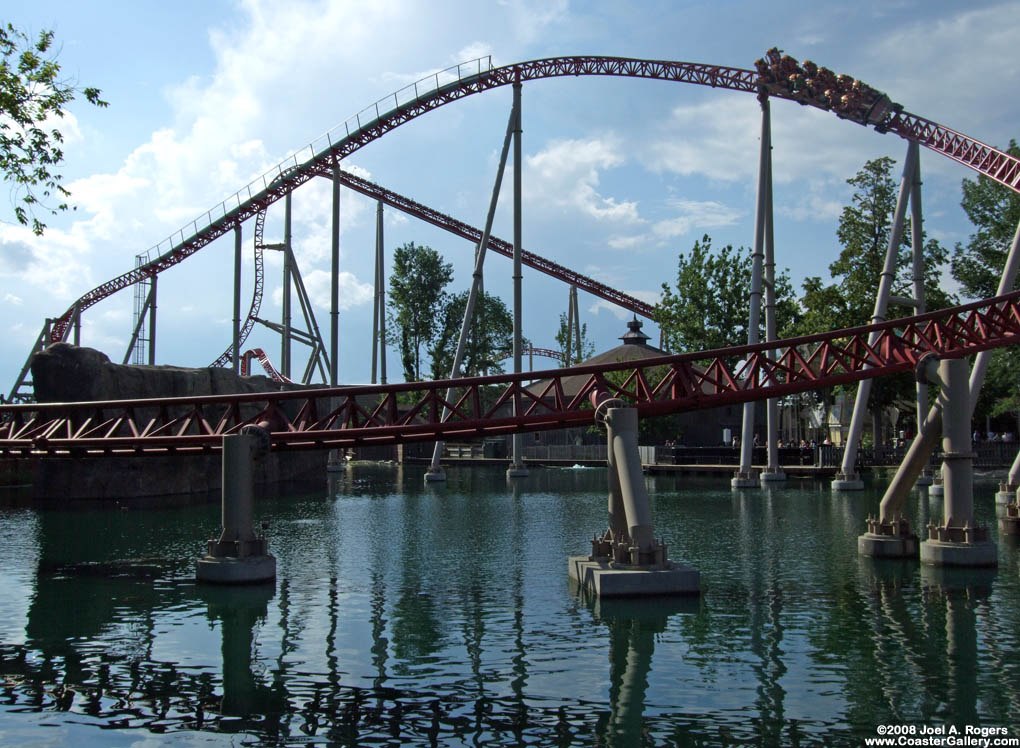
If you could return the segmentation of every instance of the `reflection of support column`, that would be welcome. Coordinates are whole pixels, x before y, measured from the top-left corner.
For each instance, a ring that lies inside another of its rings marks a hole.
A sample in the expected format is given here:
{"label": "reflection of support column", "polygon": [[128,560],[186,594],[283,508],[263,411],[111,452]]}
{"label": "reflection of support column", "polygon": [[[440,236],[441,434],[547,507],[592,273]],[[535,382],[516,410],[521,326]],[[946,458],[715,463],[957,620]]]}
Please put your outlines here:
{"label": "reflection of support column", "polygon": [[[700,576],[697,571],[669,561],[665,544],[655,539],[650,506],[641,466],[637,441],[638,421],[636,408],[612,407],[612,402],[603,402],[597,409],[597,419],[605,422],[613,460],[608,462],[610,493],[610,530],[592,540],[591,556],[571,557],[568,561],[568,573],[581,587],[601,596],[676,594],[680,593],[695,594],[700,592]],[[625,519],[621,523],[621,509]]]}
{"label": "reflection of support column", "polygon": [[[511,141],[518,126],[519,93],[515,98],[509,118],[485,225],[475,253],[475,263],[469,292],[450,375],[450,379],[459,378],[467,340],[473,322],[475,305],[479,296],[483,295],[483,271],[486,252],[493,223]],[[424,477],[426,482],[439,482],[445,480],[445,473],[440,464],[445,442],[436,441],[430,466]],[[444,406],[442,417],[443,421],[448,417],[449,409]],[[451,388],[446,394],[446,399],[451,401],[453,392]],[[377,266],[381,276],[381,263]]]}
{"label": "reflection of support column", "polygon": [[[915,176],[918,158],[916,145],[910,144],[906,155],[894,218],[871,321],[873,324],[885,321],[892,285],[896,272],[899,248],[903,233],[906,210]],[[833,490],[863,490],[863,483],[856,471],[856,463],[860,439],[867,412],[872,380],[866,379],[859,383],[841,467],[831,485]],[[880,332],[872,332],[869,336],[869,345],[875,345]]]}
{"label": "reflection of support column", "polygon": [[[770,114],[768,98],[763,98],[761,102],[762,114],[760,145],[759,171],[750,295],[748,331],[748,344],[758,343],[760,323],[765,230],[770,162]],[[754,439],[755,401],[744,403],[740,451],[740,466],[730,482],[733,488],[758,486],[759,482],[752,469]]]}
{"label": "reflection of support column", "polygon": [[256,678],[253,663],[254,630],[259,621],[266,619],[268,603],[275,593],[273,585],[258,585],[228,588],[202,588],[200,593],[208,607],[207,616],[212,621],[219,619],[221,624],[223,665],[222,670],[222,698],[220,710],[223,715],[242,716],[268,712],[280,707],[282,698]]}
{"label": "reflection of support column", "polygon": [[234,254],[233,314],[231,360],[234,374],[240,374],[240,352],[241,275],[242,233],[241,224],[237,223],[234,230],[234,237],[235,241]]}
{"label": "reflection of support column", "polygon": [[[521,138],[522,124],[521,101],[521,84],[518,78],[513,85],[514,108],[516,115],[513,143],[514,151],[514,186],[513,191],[514,233],[513,256],[513,294],[514,310],[513,333],[513,359],[514,373],[520,373],[522,369],[522,332],[521,328],[522,306],[522,274],[521,253],[522,237],[521,214],[522,192]],[[513,451],[511,464],[506,473],[507,478],[528,476],[528,472],[523,462],[523,438],[521,433],[514,433],[512,439]],[[516,417],[521,414],[520,382],[517,382],[513,398],[513,412]]]}
{"label": "reflection of support column", "polygon": [[[777,339],[774,240],[771,142],[767,158],[768,163],[766,183],[765,226],[764,288],[766,341],[773,342]],[[785,481],[786,476],[779,465],[778,444],[779,433],[778,398],[767,399],[767,466],[760,476],[760,481],[771,483]],[[777,349],[767,351],[767,358],[774,362],[777,357]]]}
{"label": "reflection of support column", "polygon": [[928,539],[920,545],[921,562],[942,566],[997,566],[997,548],[989,539],[988,528],[974,525],[973,510],[973,478],[970,430],[970,396],[967,379],[967,363],[965,359],[943,360],[940,365],[940,374],[946,393],[943,420],[943,472],[945,489],[943,525],[928,524]]}
{"label": "reflection of support column", "polygon": [[644,745],[643,709],[652,667],[656,637],[667,630],[670,617],[679,613],[695,614],[700,606],[696,598],[673,597],[653,600],[630,599],[608,600],[603,597],[588,601],[595,621],[606,625],[609,633],[610,687],[610,715],[605,727],[605,733],[597,736],[596,743],[606,747]]}
{"label": "reflection of support column", "polygon": [[260,449],[260,441],[268,441],[268,432],[259,431],[224,436],[222,447],[222,531],[219,539],[208,541],[207,556],[198,560],[196,571],[198,581],[228,584],[241,584],[275,580],[276,559],[268,553],[268,543],[264,535],[256,536],[252,526],[254,482],[254,460]]}
{"label": "reflection of support column", "polygon": [[329,382],[331,386],[337,386],[338,382],[339,352],[339,273],[340,251],[340,176],[339,161],[334,161],[333,168],[332,191],[331,240],[331,317],[330,340],[330,363]]}

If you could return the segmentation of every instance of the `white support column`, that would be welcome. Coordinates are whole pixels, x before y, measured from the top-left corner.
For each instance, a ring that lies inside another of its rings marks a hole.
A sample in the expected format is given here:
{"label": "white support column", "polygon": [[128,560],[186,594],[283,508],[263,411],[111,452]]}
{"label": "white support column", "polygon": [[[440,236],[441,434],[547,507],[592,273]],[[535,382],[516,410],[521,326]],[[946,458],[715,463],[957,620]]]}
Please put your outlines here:
{"label": "white support column", "polygon": [[[764,268],[765,274],[764,285],[766,342],[774,342],[777,338],[773,208],[771,141],[767,159],[765,221],[765,247]],[[779,429],[778,398],[768,398],[767,403],[767,466],[760,476],[761,483],[773,484],[785,481],[786,476],[779,463],[778,445]],[[770,361],[776,361],[778,351],[774,349],[767,352],[767,356]]]}
{"label": "white support column", "polygon": [[[914,314],[923,314],[926,310],[924,275],[925,264],[924,255],[923,219],[921,196],[921,187],[920,160],[918,152],[911,188],[911,233],[912,255],[913,302]],[[926,382],[919,379],[916,386],[916,418],[917,430],[921,430],[928,408],[928,386]],[[925,466],[915,485],[930,485],[933,480],[931,469]],[[918,143],[911,141],[908,147],[919,152]]]}
{"label": "white support column", "polygon": [[[761,100],[762,116],[754,244],[753,248],[748,330],[748,344],[758,344],[760,327],[765,225],[767,212],[768,174],[770,166],[770,112],[768,98]],[[740,449],[740,466],[730,483],[733,488],[754,487],[759,486],[759,479],[753,474],[752,463],[755,430],[755,403],[751,401],[744,404]]]}
{"label": "white support column", "polygon": [[381,265],[379,260],[382,238],[383,205],[381,199],[377,204],[375,255],[374,291],[373,304],[372,352],[371,375],[370,384],[377,384],[377,367],[380,330],[385,323],[381,315],[380,299],[381,295]]}
{"label": "white support column", "polygon": [[[475,255],[475,263],[471,285],[466,305],[450,375],[450,380],[460,377],[462,361],[473,319],[476,300],[483,292],[483,267],[495,214],[509,150],[517,125],[519,98],[515,96],[507,127],[485,224]],[[426,482],[437,482],[445,480],[445,474],[440,463],[445,442],[441,440],[436,442],[430,466],[424,477]],[[382,264],[380,256],[377,266],[378,280],[382,282]],[[446,419],[449,409],[444,406],[442,418]],[[447,391],[447,400],[451,399],[452,391]]]}
{"label": "white support column", "polygon": [[[888,303],[896,270],[899,246],[902,239],[906,210],[914,180],[917,161],[917,149],[908,146],[897,202],[884,265],[880,280],[871,323],[885,322]],[[863,490],[863,482],[855,470],[860,439],[867,413],[872,379],[865,379],[859,383],[841,467],[831,485],[832,490]],[[874,346],[880,333],[874,332],[869,337],[869,344]]]}
{"label": "white support column", "polygon": [[330,340],[330,363],[329,382],[331,386],[337,386],[339,371],[339,278],[341,217],[340,210],[341,205],[340,198],[339,162],[334,160],[333,169],[331,231],[331,317]]}
{"label": "white support column", "polygon": [[[522,264],[521,256],[522,242],[521,206],[522,200],[522,155],[521,142],[522,124],[521,101],[521,84],[518,79],[513,85],[513,96],[516,119],[513,138],[514,160],[514,183],[513,196],[514,228],[513,261],[513,301],[514,305],[513,358],[514,373],[520,373],[522,369]],[[529,475],[523,461],[523,434],[515,433],[512,438],[513,451],[511,464],[506,473],[508,478],[523,477]],[[514,416],[520,415],[521,407],[520,392],[515,392],[513,400]]]}
{"label": "white support column", "polygon": [[920,560],[925,563],[941,566],[997,566],[997,548],[989,539],[988,527],[977,527],[973,515],[973,476],[970,425],[970,396],[967,378],[967,363],[965,359],[951,359],[940,362],[940,375],[947,393],[943,422],[943,444],[944,456],[943,471],[945,491],[942,525],[928,524],[928,538],[920,545]]}
{"label": "white support column", "polygon": [[218,539],[208,541],[206,556],[198,560],[196,570],[197,581],[225,584],[246,584],[272,581],[276,576],[276,559],[269,554],[266,537],[255,534],[253,527],[254,462],[258,452],[260,439],[252,432],[224,436],[222,444],[222,530]]}
{"label": "white support column", "polygon": [[240,355],[241,273],[242,235],[241,222],[235,224],[234,233],[234,265],[233,298],[232,346],[231,351],[232,369],[235,375],[240,375]]}
{"label": "white support column", "polygon": [[157,282],[158,276],[154,273],[151,277],[149,315],[148,365],[155,366],[156,338],[157,291]]}
{"label": "white support column", "polygon": [[292,225],[292,193],[287,193],[285,200],[285,213],[282,303],[282,329],[280,372],[286,379],[291,377],[290,355],[291,349],[291,259]]}

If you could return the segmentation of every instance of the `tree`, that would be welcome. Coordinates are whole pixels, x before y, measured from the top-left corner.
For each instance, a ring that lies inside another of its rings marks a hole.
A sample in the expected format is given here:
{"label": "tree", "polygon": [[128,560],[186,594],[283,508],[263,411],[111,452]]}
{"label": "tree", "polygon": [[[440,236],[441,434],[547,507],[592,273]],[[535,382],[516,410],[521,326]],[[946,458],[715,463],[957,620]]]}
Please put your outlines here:
{"label": "tree", "polygon": [[54,36],[52,31],[42,30],[34,43],[28,35],[9,24],[0,27],[0,165],[0,170],[11,183],[11,197],[16,220],[23,225],[30,225],[35,235],[41,235],[46,227],[35,214],[36,209],[54,214],[68,209],[69,192],[60,182],[62,175],[53,171],[63,160],[63,135],[53,124],[53,118],[62,118],[77,93],[82,93],[88,102],[99,107],[107,107],[108,103],[100,98],[101,90],[89,87],[79,89],[74,82],[60,76],[60,66],[52,49]]}
{"label": "tree", "polygon": [[439,253],[427,246],[417,246],[412,242],[395,249],[393,270],[389,282],[389,311],[387,320],[389,337],[399,341],[400,353],[406,381],[421,381],[421,356],[423,349],[432,343],[440,328],[441,311],[446,303],[448,295],[444,289],[453,277],[452,265],[443,261]]}
{"label": "tree", "polygon": [[587,323],[582,323],[580,327],[580,358],[578,358],[577,345],[577,336],[574,330],[568,328],[568,316],[565,312],[559,315],[559,329],[554,337],[564,358],[560,361],[562,366],[567,365],[567,359],[573,366],[590,358],[596,353],[594,343],[587,338]]}
{"label": "tree", "polygon": [[[961,284],[964,295],[977,299],[992,297],[996,294],[1005,261],[1020,220],[1020,194],[982,175],[975,180],[963,179],[961,205],[976,230],[964,245],[958,243],[953,252],[952,275]],[[1020,363],[1020,353],[1010,347],[996,350],[993,354],[974,414],[977,419],[1020,413],[1020,399],[1017,395],[1017,374]],[[1020,157],[1020,148],[1015,140],[1011,140],[1007,150],[1011,155]]]}
{"label": "tree", "polygon": [[[653,312],[653,319],[662,328],[666,349],[678,352],[721,348],[746,343],[752,264],[751,251],[727,245],[717,252],[713,252],[710,236],[706,235],[696,242],[688,256],[679,255],[675,291],[663,282],[663,295]],[[776,276],[777,330],[785,332],[800,317],[787,272]],[[761,318],[764,327],[764,313]]]}
{"label": "tree", "polygon": [[[502,361],[512,354],[513,336],[513,316],[503,301],[482,291],[476,300],[470,333],[466,343],[461,368],[462,376],[471,376],[503,372]],[[451,372],[469,292],[466,290],[448,298],[441,312],[439,330],[429,351],[432,361],[432,379],[447,379]]]}
{"label": "tree", "polygon": [[[836,234],[843,248],[839,256],[829,267],[834,282],[826,285],[818,276],[806,278],[803,284],[804,294],[801,300],[804,315],[796,333],[805,334],[855,326],[870,323],[891,232],[897,197],[897,186],[890,174],[894,163],[891,158],[883,157],[868,162],[848,183],[855,188],[850,204],[844,207]],[[939,287],[940,271],[947,259],[947,252],[936,240],[928,240],[924,245],[924,280],[927,309],[943,308],[956,300]],[[869,402],[877,432],[881,412],[890,405],[913,398],[914,384],[910,376],[874,379]],[[891,294],[904,297],[913,297],[912,263],[910,246],[911,226],[907,219],[897,252],[896,273]],[[913,308],[889,306],[888,318],[913,314]]]}
{"label": "tree", "polygon": [[[951,267],[953,277],[961,284],[964,294],[977,300],[995,296],[1007,254],[1020,221],[1020,194],[982,175],[975,180],[964,179],[962,183],[963,196],[960,204],[977,230],[970,236],[966,245],[956,244]],[[1020,157],[1020,148],[1015,140],[1011,140],[1007,150],[1012,156]]]}

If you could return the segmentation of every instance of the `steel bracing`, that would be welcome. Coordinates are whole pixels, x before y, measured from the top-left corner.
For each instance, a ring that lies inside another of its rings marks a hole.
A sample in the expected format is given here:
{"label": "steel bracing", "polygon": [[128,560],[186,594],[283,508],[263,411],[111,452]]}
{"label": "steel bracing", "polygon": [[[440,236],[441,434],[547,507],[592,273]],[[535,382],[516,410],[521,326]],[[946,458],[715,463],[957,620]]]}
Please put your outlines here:
{"label": "steel bracing", "polygon": [[[697,63],[598,56],[569,56],[528,61],[495,68],[483,58],[430,76],[386,97],[346,121],[161,242],[145,254],[156,258],[89,291],[54,321],[47,337],[53,342],[66,339],[73,320],[85,310],[115,292],[154,276],[178,263],[259,213],[315,176],[326,175],[346,157],[399,126],[450,102],[506,85],[547,78],[598,75],[682,82],[784,99],[828,109],[813,100],[775,85],[766,86],[756,71]],[[939,124],[897,108],[874,120],[852,120],[884,132],[893,132],[959,162],[1020,193],[1020,159]],[[23,397],[21,390],[25,377],[23,373],[11,392],[12,397]]]}
{"label": "steel bracing", "polygon": [[[701,409],[802,392],[914,369],[925,353],[953,359],[1020,342],[1020,291],[996,298],[913,317],[793,339],[628,362],[562,368],[549,371],[413,383],[232,395],[101,402],[0,406],[0,454],[16,456],[41,455],[97,456],[211,452],[219,449],[223,437],[251,424],[264,424],[275,450],[316,449],[461,438],[552,429],[593,423],[592,395],[614,397],[634,405],[642,417]],[[584,384],[569,397],[563,384],[568,377],[584,376]],[[511,413],[514,399],[523,405],[516,416]]]}

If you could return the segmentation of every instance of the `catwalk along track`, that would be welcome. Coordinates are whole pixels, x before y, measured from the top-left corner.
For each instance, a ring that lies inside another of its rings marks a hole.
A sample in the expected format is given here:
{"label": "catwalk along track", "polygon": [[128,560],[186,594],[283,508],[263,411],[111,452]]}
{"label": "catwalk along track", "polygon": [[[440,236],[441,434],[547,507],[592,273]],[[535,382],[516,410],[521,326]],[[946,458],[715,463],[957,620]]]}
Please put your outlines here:
{"label": "catwalk along track", "polygon": [[[218,450],[224,436],[259,423],[268,432],[272,450],[323,449],[361,445],[457,439],[592,424],[595,414],[590,401],[610,397],[634,406],[645,417],[776,397],[912,370],[926,354],[953,359],[1020,342],[1020,291],[989,300],[888,322],[781,341],[620,363],[571,367],[539,372],[425,382],[224,396],[60,404],[9,405],[0,407],[0,454],[12,456],[51,455],[88,456],[203,453]],[[567,398],[566,379],[579,384]]]}

